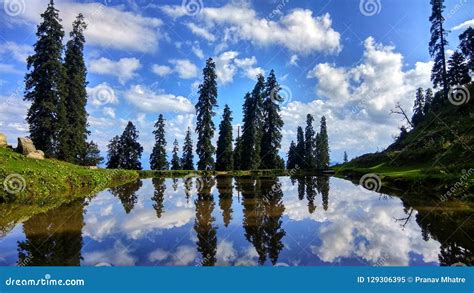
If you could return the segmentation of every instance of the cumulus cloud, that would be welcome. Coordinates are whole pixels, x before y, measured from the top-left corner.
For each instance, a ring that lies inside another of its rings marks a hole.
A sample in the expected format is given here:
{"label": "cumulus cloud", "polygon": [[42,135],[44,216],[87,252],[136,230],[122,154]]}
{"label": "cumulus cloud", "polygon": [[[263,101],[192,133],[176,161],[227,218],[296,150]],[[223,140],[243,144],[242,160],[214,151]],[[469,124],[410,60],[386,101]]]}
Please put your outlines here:
{"label": "cumulus cloud", "polygon": [[258,74],[265,74],[265,70],[263,68],[256,66],[257,60],[255,56],[244,58],[238,59],[239,53],[235,51],[226,51],[217,56],[213,57],[216,65],[216,72],[218,81],[222,84],[227,84],[232,82],[236,73],[241,70],[243,76],[255,80]]}
{"label": "cumulus cloud", "polygon": [[92,61],[91,59],[89,69],[91,73],[101,74],[108,75],[116,76],[121,84],[125,83],[136,75],[136,71],[141,68],[140,61],[136,58],[122,58],[117,61],[114,61],[103,57]]}
{"label": "cumulus cloud", "polygon": [[[201,19],[202,25],[200,26],[187,24],[189,29],[195,34],[209,40],[211,36],[215,36],[218,30],[224,32],[223,40],[227,41],[246,40],[256,44],[265,46],[276,44],[285,47],[290,51],[305,54],[317,52],[332,53],[338,53],[341,49],[340,38],[340,34],[332,28],[332,19],[328,13],[315,17],[312,11],[307,9],[295,9],[286,15],[282,15],[277,21],[259,18],[255,10],[246,5],[234,5],[233,3],[220,7],[204,7],[197,16]],[[174,18],[182,17],[186,15],[186,11],[182,7],[165,5],[162,9],[165,13]]]}
{"label": "cumulus cloud", "polygon": [[152,72],[156,74],[163,77],[169,74],[173,71],[171,67],[164,65],[160,65],[156,64],[152,66]]}
{"label": "cumulus cloud", "polygon": [[193,33],[196,35],[201,37],[211,42],[215,41],[215,36],[208,31],[208,30],[193,23],[187,23],[186,25],[191,31]]}
{"label": "cumulus cloud", "polygon": [[[152,52],[157,48],[160,37],[159,29],[163,23],[160,19],[151,17],[145,17],[129,11],[124,11],[122,6],[103,5],[102,3],[75,3],[70,0],[66,0],[56,3],[56,7],[60,10],[60,14],[67,32],[71,29],[71,24],[76,17],[78,13],[83,13],[88,24],[88,27],[85,33],[86,38],[89,44],[95,45],[106,48],[110,48],[122,50],[142,52]],[[13,18],[9,18],[9,21],[16,23],[40,24],[41,19],[40,14],[45,10],[47,6],[45,1],[34,0],[29,2],[25,6],[25,12]]]}
{"label": "cumulus cloud", "polygon": [[143,85],[133,85],[124,95],[125,99],[131,103],[140,110],[145,112],[152,113],[177,112],[180,113],[191,113],[194,111],[194,107],[188,99],[182,96],[176,96],[172,94],[161,93],[157,93]]}
{"label": "cumulus cloud", "polygon": [[[1,44],[0,45],[0,55],[7,56],[11,56],[17,61],[22,63],[26,63],[26,61],[27,57],[33,53],[33,47],[29,45],[25,45],[16,43],[14,42],[8,41]],[[4,58],[4,60],[10,59],[8,58]]]}
{"label": "cumulus cloud", "polygon": [[188,79],[196,77],[198,74],[198,70],[197,66],[187,59],[174,59],[169,62],[175,66],[174,70],[178,73],[179,77],[184,79]]}
{"label": "cumulus cloud", "polygon": [[469,27],[474,27],[474,19],[470,19],[472,20],[468,20],[453,27],[451,30],[455,31],[456,30],[463,30],[468,28]]}

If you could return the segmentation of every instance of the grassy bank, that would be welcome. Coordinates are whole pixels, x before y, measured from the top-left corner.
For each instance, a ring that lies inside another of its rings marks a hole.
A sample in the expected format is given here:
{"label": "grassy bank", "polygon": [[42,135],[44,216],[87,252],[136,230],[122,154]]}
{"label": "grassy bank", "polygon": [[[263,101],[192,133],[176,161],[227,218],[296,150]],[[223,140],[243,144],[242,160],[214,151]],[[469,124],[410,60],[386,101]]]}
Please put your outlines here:
{"label": "grassy bank", "polygon": [[[71,164],[56,160],[37,160],[31,159],[7,149],[0,149],[0,184],[2,184],[0,191],[0,199],[9,202],[13,202],[16,204],[33,204],[38,206],[57,205],[71,200],[75,198],[84,197],[114,185],[137,179],[139,175],[137,171],[119,170],[110,170],[102,169],[94,170],[84,167]],[[5,184],[9,185],[11,192],[5,191]]]}

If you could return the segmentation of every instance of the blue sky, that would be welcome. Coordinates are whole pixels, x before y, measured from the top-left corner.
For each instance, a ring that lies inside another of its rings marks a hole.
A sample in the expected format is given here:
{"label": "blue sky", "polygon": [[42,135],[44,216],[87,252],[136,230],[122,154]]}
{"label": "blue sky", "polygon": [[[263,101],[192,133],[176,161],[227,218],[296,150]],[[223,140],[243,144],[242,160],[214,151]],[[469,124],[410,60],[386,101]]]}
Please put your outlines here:
{"label": "blue sky", "polygon": [[[402,123],[401,119],[388,115],[397,101],[409,110],[417,87],[430,87],[429,77],[431,65],[428,53],[430,0],[324,0],[312,1],[278,0],[257,1],[235,0],[230,1],[188,0],[183,1],[115,0],[89,1],[56,0],[66,32],[77,13],[82,12],[89,23],[85,56],[88,67],[89,119],[91,138],[105,151],[107,142],[115,135],[121,133],[126,122],[132,120],[141,132],[140,141],[145,147],[143,159],[145,168],[153,145],[152,126],[160,112],[166,116],[169,151],[175,138],[182,144],[186,128],[193,125],[197,86],[201,80],[201,71],[207,57],[213,57],[217,64],[219,88],[217,126],[224,105],[229,104],[234,113],[234,128],[242,122],[241,108],[245,92],[252,90],[257,72],[267,75],[273,68],[283,89],[281,95],[285,98],[281,111],[285,124],[282,152],[286,152],[290,141],[296,138],[296,125],[303,125],[306,114],[311,113],[318,121],[323,114],[328,118],[332,161],[340,161],[345,149],[351,157],[385,148],[392,141]],[[16,137],[28,135],[24,118],[29,104],[22,101],[23,79],[26,69],[24,59],[31,52],[37,26],[49,0],[3,0],[0,11],[0,131],[6,133],[10,143],[16,144]],[[472,1],[463,0],[445,1],[446,28],[450,29],[448,55],[458,46],[457,36],[469,25],[474,25]]]}

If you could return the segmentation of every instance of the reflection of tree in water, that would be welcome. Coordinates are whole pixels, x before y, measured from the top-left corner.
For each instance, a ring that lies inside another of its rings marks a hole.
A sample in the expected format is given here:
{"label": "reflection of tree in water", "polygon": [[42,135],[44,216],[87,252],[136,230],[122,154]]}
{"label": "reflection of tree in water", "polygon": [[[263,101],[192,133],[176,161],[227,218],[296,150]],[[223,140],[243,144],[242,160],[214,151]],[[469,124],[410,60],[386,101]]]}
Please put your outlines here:
{"label": "reflection of tree in water", "polygon": [[173,184],[172,185],[173,191],[177,191],[178,187],[178,178],[173,178],[172,180]]}
{"label": "reflection of tree in water", "polygon": [[318,191],[322,196],[323,209],[326,211],[327,211],[329,203],[329,189],[330,191],[329,177],[327,176],[320,176],[318,177],[317,178],[317,187]]}
{"label": "reflection of tree in water", "polygon": [[439,261],[442,266],[461,265],[465,265],[470,266],[474,265],[474,256],[473,252],[467,249],[460,246],[454,241],[449,241],[442,244],[440,249],[440,253],[438,256]]}
{"label": "reflection of tree in water", "polygon": [[161,217],[164,212],[164,196],[166,189],[165,178],[153,178],[152,181],[154,188],[154,194],[151,200],[154,201],[153,208],[154,208],[156,212],[157,218],[161,218]]}
{"label": "reflection of tree in water", "polygon": [[298,186],[298,196],[299,200],[303,200],[305,196],[305,190],[306,186],[305,177],[299,177],[297,178]]}
{"label": "reflection of tree in water", "polygon": [[213,266],[216,261],[217,239],[217,235],[216,231],[217,227],[213,225],[215,219],[212,215],[215,205],[213,196],[211,193],[211,189],[214,184],[214,179],[202,179],[200,189],[197,194],[197,199],[195,200],[196,214],[194,229],[197,235],[197,249],[202,255],[201,265],[206,266]]}
{"label": "reflection of tree in water", "polygon": [[232,177],[224,177],[216,179],[217,183],[216,186],[219,193],[219,205],[221,209],[224,223],[225,227],[229,225],[232,219],[232,204],[233,200],[232,195],[233,197]]}
{"label": "reflection of tree in water", "polygon": [[303,200],[305,198],[305,194],[308,201],[308,211],[310,214],[314,213],[317,207],[315,203],[315,199],[318,193],[322,194],[322,199],[323,207],[325,211],[328,209],[329,201],[329,192],[330,188],[328,176],[320,176],[316,177],[310,176],[303,176],[301,177],[296,177],[292,178],[292,182],[296,180],[298,184],[298,196],[299,200]]}
{"label": "reflection of tree in water", "polygon": [[243,211],[243,225],[246,232],[245,235],[248,241],[253,244],[259,257],[259,264],[264,264],[268,255],[273,265],[276,264],[279,255],[284,246],[281,239],[285,236],[285,231],[281,228],[282,222],[281,218],[285,209],[282,200],[283,196],[278,178],[266,179],[262,180],[258,179],[257,180],[249,179],[242,181]]}
{"label": "reflection of tree in water", "polygon": [[18,243],[18,266],[79,266],[81,259],[81,251],[83,242],[82,235],[82,229],[84,225],[84,219],[83,215],[84,205],[84,201],[76,201],[71,203],[41,214],[34,216],[24,223],[23,228],[26,239]]}
{"label": "reflection of tree in water", "polygon": [[308,211],[311,215],[316,209],[316,206],[314,202],[315,198],[317,194],[317,181],[315,177],[308,176],[305,180],[306,186],[306,197],[308,201]]}
{"label": "reflection of tree in water", "polygon": [[193,181],[192,181],[193,179],[189,177],[185,177],[184,179],[183,177],[183,185],[186,198],[186,201],[189,205],[189,200],[192,194]]}
{"label": "reflection of tree in water", "polygon": [[110,192],[115,196],[119,198],[121,201],[126,213],[130,213],[133,209],[137,201],[137,196],[136,192],[142,187],[142,182],[141,180],[137,180],[137,181],[123,185],[111,188],[110,187]]}

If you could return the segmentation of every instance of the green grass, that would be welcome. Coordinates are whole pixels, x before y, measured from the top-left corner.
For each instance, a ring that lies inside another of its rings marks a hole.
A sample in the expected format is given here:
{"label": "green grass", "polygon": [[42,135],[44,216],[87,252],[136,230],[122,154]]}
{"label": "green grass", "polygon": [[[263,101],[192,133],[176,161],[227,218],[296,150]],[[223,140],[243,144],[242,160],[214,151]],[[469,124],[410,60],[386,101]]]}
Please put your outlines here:
{"label": "green grass", "polygon": [[[137,171],[119,170],[110,170],[104,169],[92,170],[88,168],[67,163],[61,161],[48,159],[44,160],[37,160],[31,159],[7,149],[0,148],[0,184],[2,184],[0,191],[0,199],[18,204],[34,204],[40,206],[51,205],[55,205],[69,201],[79,197],[84,197],[114,185],[137,179],[139,175]],[[10,182],[12,180],[7,180],[8,176],[16,176],[20,179],[20,183],[24,188],[15,189],[20,192],[11,193],[7,192],[4,187],[5,181]]]}

